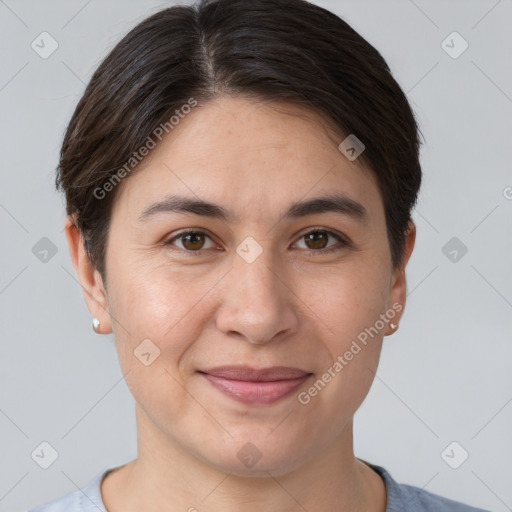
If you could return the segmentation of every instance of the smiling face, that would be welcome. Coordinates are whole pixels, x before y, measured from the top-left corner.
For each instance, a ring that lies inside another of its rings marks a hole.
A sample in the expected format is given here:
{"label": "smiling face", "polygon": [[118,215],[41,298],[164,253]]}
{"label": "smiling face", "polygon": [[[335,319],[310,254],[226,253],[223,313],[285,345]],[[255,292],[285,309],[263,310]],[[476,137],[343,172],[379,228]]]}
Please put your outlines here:
{"label": "smiling face", "polygon": [[[399,315],[391,305],[405,302],[405,282],[402,273],[392,269],[382,200],[373,174],[345,157],[337,148],[340,141],[315,114],[289,104],[264,105],[244,98],[222,97],[196,108],[154,149],[138,171],[121,183],[113,210],[107,252],[108,314],[86,295],[90,311],[102,321],[102,333],[113,327],[122,371],[138,406],[139,437],[157,439],[162,451],[177,449],[220,470],[237,474],[283,474],[313,459],[335,442],[351,452],[351,420],[370,388],[378,363],[383,335],[393,333],[390,322],[398,324]],[[199,372],[225,365],[246,365],[257,369],[275,366],[296,367],[312,375],[292,392],[271,403],[244,403],[222,392]],[[262,454],[253,468],[241,462],[244,457]],[[406,264],[414,240],[411,234],[407,246]],[[310,202],[327,196],[332,202]],[[320,378],[324,385],[311,391]],[[139,451],[146,444],[139,438]],[[199,201],[216,205],[199,205]]]}

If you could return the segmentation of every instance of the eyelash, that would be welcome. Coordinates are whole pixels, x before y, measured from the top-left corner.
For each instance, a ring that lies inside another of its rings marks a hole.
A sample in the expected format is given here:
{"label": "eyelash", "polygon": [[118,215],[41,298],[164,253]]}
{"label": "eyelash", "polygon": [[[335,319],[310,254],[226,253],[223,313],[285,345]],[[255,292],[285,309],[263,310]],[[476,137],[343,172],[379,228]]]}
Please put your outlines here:
{"label": "eyelash", "polygon": [[[348,241],[341,236],[331,230],[318,228],[313,228],[312,230],[305,233],[299,237],[298,241],[308,235],[320,232],[321,233],[326,233],[337,239],[341,246],[337,245],[326,249],[302,249],[311,255],[333,253],[351,245]],[[188,234],[203,234],[210,238],[211,238],[208,234],[203,231],[196,229],[189,229],[181,232],[165,242],[164,245],[172,245],[172,242]],[[186,254],[188,256],[202,256],[205,250],[204,249],[195,251],[178,248],[171,250],[176,250]]]}

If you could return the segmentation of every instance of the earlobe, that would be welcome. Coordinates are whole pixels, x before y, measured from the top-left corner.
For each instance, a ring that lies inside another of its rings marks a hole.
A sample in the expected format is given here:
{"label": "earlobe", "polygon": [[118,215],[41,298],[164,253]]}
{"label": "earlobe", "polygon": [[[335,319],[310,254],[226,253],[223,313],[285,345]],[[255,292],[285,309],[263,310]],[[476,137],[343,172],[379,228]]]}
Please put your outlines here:
{"label": "earlobe", "polygon": [[76,226],[68,215],[65,222],[64,227],[73,266],[78,277],[88,309],[92,317],[97,319],[101,325],[101,333],[105,334],[112,331],[110,316],[108,310],[107,294],[100,273],[94,268],[86,251],[84,246],[83,237]]}

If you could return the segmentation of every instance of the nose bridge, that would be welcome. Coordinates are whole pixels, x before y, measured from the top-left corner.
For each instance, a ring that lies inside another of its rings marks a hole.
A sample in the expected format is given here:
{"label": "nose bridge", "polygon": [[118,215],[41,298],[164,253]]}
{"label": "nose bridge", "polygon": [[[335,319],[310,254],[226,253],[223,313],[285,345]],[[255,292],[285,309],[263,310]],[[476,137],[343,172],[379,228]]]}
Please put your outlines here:
{"label": "nose bridge", "polygon": [[239,282],[238,291],[240,295],[238,298],[240,304],[244,303],[247,307],[256,306],[259,308],[266,305],[267,308],[274,306],[273,301],[277,301],[282,291],[279,289],[282,285],[275,275],[278,271],[276,268],[276,259],[269,245],[263,246],[263,242],[259,243],[252,237],[248,237],[237,246],[237,258],[235,258],[233,271],[234,277]]}
{"label": "nose bridge", "polygon": [[288,295],[289,291],[279,276],[279,269],[276,265],[276,260],[270,248],[265,248],[254,240],[246,239],[237,248],[237,253],[230,272],[228,281],[224,287],[221,307],[217,320],[219,329],[225,332],[238,332],[254,343],[263,343],[268,341],[280,332],[294,327],[295,317]]}

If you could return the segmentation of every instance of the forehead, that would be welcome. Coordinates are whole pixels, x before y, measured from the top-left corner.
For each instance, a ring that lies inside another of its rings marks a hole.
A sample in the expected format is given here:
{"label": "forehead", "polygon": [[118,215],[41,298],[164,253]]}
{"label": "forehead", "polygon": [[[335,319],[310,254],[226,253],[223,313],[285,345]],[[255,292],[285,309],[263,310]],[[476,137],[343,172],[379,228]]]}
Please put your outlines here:
{"label": "forehead", "polygon": [[239,217],[246,214],[257,220],[275,216],[276,212],[301,199],[340,192],[366,205],[370,216],[379,215],[383,208],[375,177],[371,171],[356,161],[351,163],[338,149],[338,145],[343,139],[331,129],[325,119],[306,109],[289,103],[265,103],[241,97],[223,97],[197,107],[180,121],[156,146],[129,177],[120,183],[114,210],[122,210],[123,216],[136,217],[150,204],[172,193],[226,205]]}

